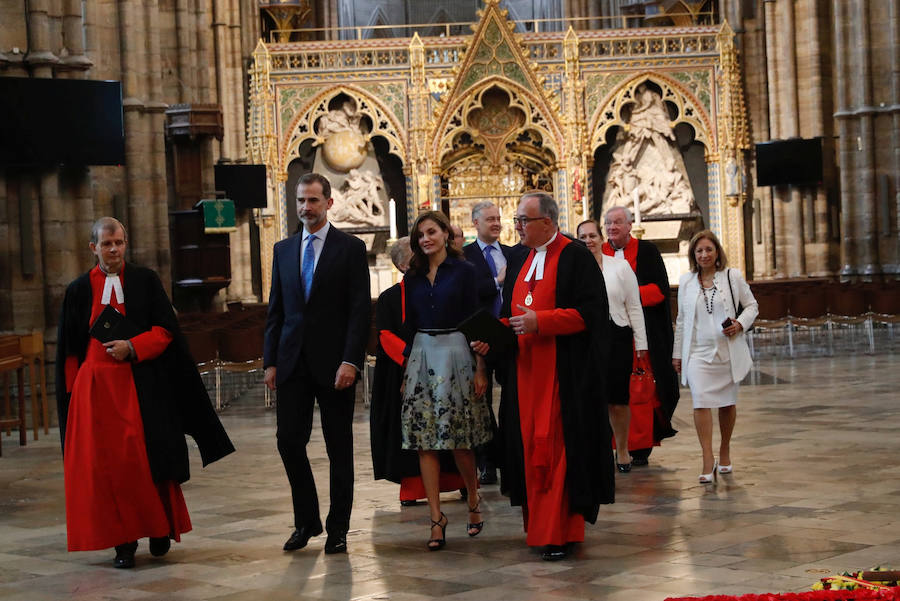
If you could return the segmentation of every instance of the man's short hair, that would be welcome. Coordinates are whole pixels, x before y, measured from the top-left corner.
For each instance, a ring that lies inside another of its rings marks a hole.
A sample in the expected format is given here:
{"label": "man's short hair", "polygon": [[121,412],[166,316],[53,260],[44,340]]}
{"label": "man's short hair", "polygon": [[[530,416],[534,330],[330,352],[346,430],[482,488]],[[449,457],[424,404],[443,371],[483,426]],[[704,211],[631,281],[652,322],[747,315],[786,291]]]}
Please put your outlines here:
{"label": "man's short hair", "polygon": [[614,206],[609,208],[606,212],[604,216],[604,223],[608,223],[608,216],[610,212],[617,210],[621,210],[624,214],[627,222],[632,224],[634,220],[631,210],[625,206]]}
{"label": "man's short hair", "polygon": [[526,192],[521,198],[520,202],[528,198],[537,198],[539,201],[539,208],[542,217],[548,217],[554,224],[558,225],[559,207],[555,200],[548,193],[541,191]]}
{"label": "man's short hair", "polygon": [[474,205],[471,212],[471,217],[473,222],[480,217],[481,212],[485,209],[494,207],[495,205],[490,201],[481,201]]}
{"label": "man's short hair", "polygon": [[323,195],[326,200],[332,197],[331,185],[328,179],[319,173],[311,172],[302,175],[297,182],[297,188],[299,191],[299,185],[303,184],[307,185],[317,181],[321,186]]}
{"label": "man's short hair", "polygon": [[399,269],[400,265],[404,262],[403,258],[407,259],[407,263],[412,254],[409,236],[405,236],[398,239],[391,247],[389,253],[393,265]]}
{"label": "man's short hair", "polygon": [[101,232],[105,231],[110,233],[114,233],[118,230],[121,229],[127,242],[127,231],[122,223],[113,217],[104,216],[96,220],[92,225],[91,232],[90,242],[96,244],[99,242]]}

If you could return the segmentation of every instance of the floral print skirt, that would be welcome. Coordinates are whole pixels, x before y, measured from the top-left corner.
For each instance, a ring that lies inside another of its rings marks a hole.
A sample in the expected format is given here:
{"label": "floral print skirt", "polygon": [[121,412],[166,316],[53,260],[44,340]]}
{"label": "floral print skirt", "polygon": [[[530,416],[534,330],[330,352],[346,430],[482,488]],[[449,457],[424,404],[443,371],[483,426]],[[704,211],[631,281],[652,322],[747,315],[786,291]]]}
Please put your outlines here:
{"label": "floral print skirt", "polygon": [[420,332],[415,336],[404,376],[404,392],[401,405],[402,448],[420,450],[470,449],[489,442],[492,437],[490,414],[485,397],[474,398],[474,358],[464,335],[459,332],[432,334]]}

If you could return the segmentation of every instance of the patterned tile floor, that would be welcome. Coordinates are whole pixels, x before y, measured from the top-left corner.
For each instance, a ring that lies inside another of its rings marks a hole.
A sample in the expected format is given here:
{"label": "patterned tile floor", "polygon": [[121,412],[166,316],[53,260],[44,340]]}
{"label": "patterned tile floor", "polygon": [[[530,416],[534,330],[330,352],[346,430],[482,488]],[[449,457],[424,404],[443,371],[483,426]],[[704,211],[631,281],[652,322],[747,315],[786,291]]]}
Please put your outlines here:
{"label": "patterned tile floor", "polygon": [[[367,410],[359,403],[355,425],[357,484],[348,555],[323,555],[324,537],[315,538],[305,550],[286,555],[280,549],[291,529],[289,491],[274,441],[274,411],[264,409],[259,388],[243,395],[222,414],[240,452],[204,470],[194,453],[193,478],[184,488],[195,528],[165,558],[151,558],[142,540],[134,571],[113,570],[110,552],[66,553],[62,473],[57,432],[21,448],[6,436],[0,467],[0,601],[78,599],[348,600],[357,599],[409,601],[439,598],[482,601],[590,599],[652,601],[670,596],[807,590],[818,578],[833,572],[882,564],[900,568],[900,471],[897,460],[900,374],[900,355],[886,355],[763,361],[741,392],[733,451],[736,472],[713,485],[697,484],[700,463],[687,390],[675,418],[680,434],[652,454],[650,466],[617,478],[617,504],[602,508],[598,523],[587,528],[587,540],[567,562],[547,563],[525,546],[519,510],[511,508],[494,485],[484,488],[485,531],[474,540],[465,535],[465,506],[456,493],[443,495],[450,522],[446,551],[427,553],[427,510],[424,505],[400,509],[395,485],[371,480]],[[316,427],[310,447],[318,482],[327,488],[327,464],[320,430]]]}

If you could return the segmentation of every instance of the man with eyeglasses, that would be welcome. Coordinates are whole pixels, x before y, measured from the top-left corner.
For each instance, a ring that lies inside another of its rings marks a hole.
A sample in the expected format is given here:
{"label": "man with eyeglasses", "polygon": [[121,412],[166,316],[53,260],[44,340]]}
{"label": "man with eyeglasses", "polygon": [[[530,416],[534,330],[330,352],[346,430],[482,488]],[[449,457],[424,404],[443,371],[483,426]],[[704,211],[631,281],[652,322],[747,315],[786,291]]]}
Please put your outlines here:
{"label": "man with eyeglasses", "polygon": [[531,192],[521,198],[514,223],[527,253],[515,254],[509,261],[503,292],[502,314],[518,337],[518,348],[503,391],[500,410],[500,426],[505,462],[502,468],[501,489],[515,505],[522,506],[528,545],[542,547],[542,559],[552,561],[566,558],[573,544],[584,540],[585,521],[595,523],[601,504],[614,502],[614,476],[603,372],[608,336],[608,304],[603,276],[588,249],[561,234],[557,226],[558,206],[552,197],[542,192]]}
{"label": "man with eyeglasses", "polygon": [[[671,419],[680,396],[678,377],[672,366],[672,356],[674,336],[669,301],[670,291],[666,269],[659,251],[653,243],[635,238],[630,235],[633,220],[631,212],[627,207],[615,206],[607,210],[604,221],[608,241],[600,247],[604,254],[626,259],[637,276],[645,323],[650,361],[656,384],[656,392],[662,411],[641,411],[636,407],[632,407],[632,423],[636,425],[642,421],[649,427],[652,421],[654,445],[658,446],[662,439],[674,436],[678,432],[672,428]],[[629,449],[633,466],[647,466],[652,448]]]}
{"label": "man with eyeglasses", "polygon": [[[502,298],[502,289],[512,248],[499,242],[502,226],[499,209],[490,201],[482,201],[473,206],[471,214],[472,222],[476,230],[476,240],[462,248],[466,260],[475,266],[477,273],[477,291],[480,305],[496,317],[499,316]],[[494,447],[490,444],[476,450],[480,484],[495,484],[497,480]],[[503,383],[503,371],[489,360],[488,367],[488,381],[492,382],[495,374],[499,383]],[[492,386],[489,386],[486,395],[488,405],[491,409],[491,420],[496,424],[493,410],[492,395]]]}

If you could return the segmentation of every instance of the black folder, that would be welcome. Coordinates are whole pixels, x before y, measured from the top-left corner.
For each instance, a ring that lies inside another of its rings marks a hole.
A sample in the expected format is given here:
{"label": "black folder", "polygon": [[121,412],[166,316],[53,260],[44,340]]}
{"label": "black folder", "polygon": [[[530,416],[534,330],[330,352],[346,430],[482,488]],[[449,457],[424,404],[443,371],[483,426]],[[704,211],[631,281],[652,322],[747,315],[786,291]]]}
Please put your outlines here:
{"label": "black folder", "polygon": [[480,341],[488,343],[490,354],[503,354],[515,348],[517,341],[516,337],[511,328],[505,325],[488,311],[482,308],[459,324],[458,328],[466,337],[469,342]]}
{"label": "black folder", "polygon": [[142,332],[136,326],[117,310],[110,305],[107,305],[96,320],[90,330],[90,335],[99,341],[105,343],[114,340],[129,340]]}

